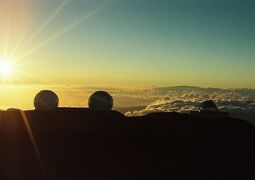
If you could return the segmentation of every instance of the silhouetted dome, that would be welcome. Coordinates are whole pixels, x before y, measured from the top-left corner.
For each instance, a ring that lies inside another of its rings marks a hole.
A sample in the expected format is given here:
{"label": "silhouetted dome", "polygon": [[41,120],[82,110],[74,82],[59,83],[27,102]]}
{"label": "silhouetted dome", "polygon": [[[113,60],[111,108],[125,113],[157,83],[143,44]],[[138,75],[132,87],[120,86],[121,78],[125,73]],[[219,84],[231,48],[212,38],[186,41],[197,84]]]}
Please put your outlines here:
{"label": "silhouetted dome", "polygon": [[217,105],[211,100],[206,101],[202,102],[200,106],[199,105],[199,110],[202,111],[217,111],[218,110]]}
{"label": "silhouetted dome", "polygon": [[52,91],[48,90],[43,90],[41,91],[35,96],[34,101],[34,106],[36,110],[53,110],[57,108],[59,103],[59,99],[57,95]]}
{"label": "silhouetted dome", "polygon": [[96,92],[90,96],[88,104],[89,106],[89,108],[96,110],[111,110],[113,106],[113,100],[112,96],[108,93],[104,91],[98,91]]}

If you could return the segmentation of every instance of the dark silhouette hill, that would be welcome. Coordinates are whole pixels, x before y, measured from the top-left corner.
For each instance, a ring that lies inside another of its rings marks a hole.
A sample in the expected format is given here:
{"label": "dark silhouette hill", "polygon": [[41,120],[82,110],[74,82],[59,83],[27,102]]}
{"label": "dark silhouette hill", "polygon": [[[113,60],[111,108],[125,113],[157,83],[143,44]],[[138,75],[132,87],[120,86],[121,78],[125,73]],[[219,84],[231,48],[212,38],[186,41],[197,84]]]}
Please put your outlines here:
{"label": "dark silhouette hill", "polygon": [[0,180],[7,180],[38,179],[36,180],[53,179],[67,180],[90,179],[186,179],[255,179],[255,130],[254,126],[243,120],[231,118],[207,118],[175,113],[155,113],[139,117],[127,117],[116,111],[93,111],[81,108],[74,109],[62,108],[55,111],[4,111],[0,113]]}

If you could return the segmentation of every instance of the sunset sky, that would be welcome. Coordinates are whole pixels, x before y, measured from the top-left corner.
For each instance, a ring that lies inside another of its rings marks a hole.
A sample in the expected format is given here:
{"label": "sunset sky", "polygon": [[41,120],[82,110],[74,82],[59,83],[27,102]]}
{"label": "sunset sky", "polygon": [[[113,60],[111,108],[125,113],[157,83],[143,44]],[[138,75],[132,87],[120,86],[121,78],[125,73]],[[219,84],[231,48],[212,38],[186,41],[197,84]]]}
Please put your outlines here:
{"label": "sunset sky", "polygon": [[118,0],[0,0],[0,42],[1,84],[24,85],[52,85],[57,86],[78,85],[112,87],[134,87],[169,86],[185,85],[207,87],[234,88],[255,88],[255,0]]}

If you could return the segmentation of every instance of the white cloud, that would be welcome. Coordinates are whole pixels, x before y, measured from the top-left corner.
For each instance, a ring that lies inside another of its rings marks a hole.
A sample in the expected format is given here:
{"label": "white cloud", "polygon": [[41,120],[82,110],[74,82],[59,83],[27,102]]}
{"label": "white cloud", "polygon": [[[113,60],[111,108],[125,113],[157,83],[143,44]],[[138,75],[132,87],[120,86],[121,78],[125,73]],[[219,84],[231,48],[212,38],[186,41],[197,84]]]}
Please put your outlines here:
{"label": "white cloud", "polygon": [[255,89],[222,89],[210,88],[188,87],[183,86],[181,87],[155,88],[135,90],[121,89],[103,87],[85,86],[23,86],[19,85],[14,87],[10,86],[1,86],[0,91],[0,98],[1,100],[0,109],[14,108],[29,109],[33,109],[33,99],[36,93],[43,89],[50,89],[56,92],[60,99],[60,105],[63,107],[86,107],[89,96],[94,92],[98,90],[106,90],[114,97],[114,105],[117,110],[119,106],[125,109],[120,112],[126,112],[126,115],[131,116],[138,116],[147,114],[153,112],[160,112],[158,111],[170,112],[174,111],[179,112],[188,112],[192,110],[197,110],[200,103],[205,100],[211,99],[216,102],[220,110],[229,112],[236,117],[250,119],[255,121]]}
{"label": "white cloud", "polygon": [[179,112],[188,112],[192,110],[198,110],[199,104],[204,101],[211,99],[215,101],[220,111],[226,111],[235,114],[238,112],[242,113],[247,112],[255,112],[255,90],[249,89],[221,89],[209,88],[187,87],[171,87],[169,88],[157,88],[153,90],[154,94],[159,98],[152,103],[148,104],[146,108],[142,110],[137,111],[127,112],[126,115],[131,116],[139,116],[154,112],[170,112],[174,111]]}

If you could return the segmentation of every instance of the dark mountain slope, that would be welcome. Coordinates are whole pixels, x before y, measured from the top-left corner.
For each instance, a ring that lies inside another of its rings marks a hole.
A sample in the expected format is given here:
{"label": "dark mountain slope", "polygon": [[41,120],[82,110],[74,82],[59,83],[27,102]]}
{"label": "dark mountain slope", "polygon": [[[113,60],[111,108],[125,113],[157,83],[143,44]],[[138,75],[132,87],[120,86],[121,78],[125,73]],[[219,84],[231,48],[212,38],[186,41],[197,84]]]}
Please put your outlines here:
{"label": "dark mountain slope", "polygon": [[63,109],[56,111],[0,112],[0,180],[27,179],[59,179],[63,180],[69,179],[174,179],[255,179],[255,165],[254,126],[242,120],[230,118],[218,119],[212,118],[190,117],[184,114],[172,113],[157,113],[139,117],[126,117],[116,111],[104,112],[96,112],[85,109]]}

